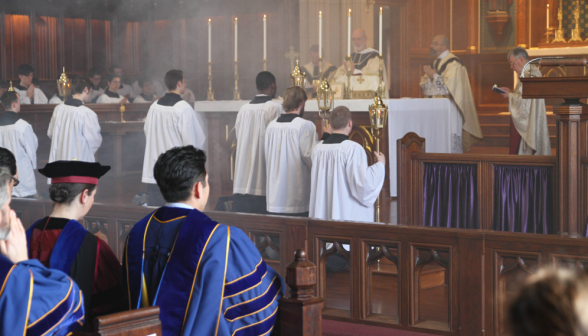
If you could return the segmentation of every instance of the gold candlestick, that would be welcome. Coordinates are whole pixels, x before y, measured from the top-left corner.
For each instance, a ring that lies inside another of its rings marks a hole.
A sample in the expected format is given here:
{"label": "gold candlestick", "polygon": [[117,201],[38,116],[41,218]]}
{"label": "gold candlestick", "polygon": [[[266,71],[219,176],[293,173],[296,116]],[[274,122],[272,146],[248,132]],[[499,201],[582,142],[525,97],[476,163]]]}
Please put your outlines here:
{"label": "gold candlestick", "polygon": [[583,40],[580,36],[582,32],[582,31],[579,26],[580,11],[580,7],[579,0],[576,0],[576,8],[575,8],[573,13],[574,17],[574,24],[575,28],[573,29],[572,30],[572,36],[569,42],[582,42]]}
{"label": "gold candlestick", "polygon": [[208,76],[209,86],[207,94],[207,100],[210,101],[214,101],[214,93],[212,89],[212,63],[210,60],[208,63]]}
{"label": "gold candlestick", "polygon": [[235,61],[234,64],[234,74],[235,86],[234,91],[233,100],[241,100],[240,95],[238,84],[239,75],[238,74],[238,61]]}
{"label": "gold candlestick", "polygon": [[351,67],[350,63],[352,60],[350,55],[348,55],[345,59],[347,63],[347,74],[346,72],[347,78],[347,85],[344,92],[344,98],[347,99],[352,99],[353,94],[352,92],[351,85],[351,81],[350,81],[352,73],[351,71]]}
{"label": "gold candlestick", "polygon": [[565,43],[566,41],[564,37],[564,31],[562,27],[563,23],[563,0],[560,0],[558,8],[558,28],[555,32],[555,37],[552,43],[561,43],[561,42]]}
{"label": "gold candlestick", "polygon": [[119,108],[120,113],[121,117],[121,123],[126,123],[126,121],[124,119],[124,112],[126,111],[126,107],[125,107],[122,102]]}
{"label": "gold candlestick", "polygon": [[[376,144],[376,152],[380,154],[380,140],[383,136],[388,116],[388,109],[379,96],[376,96],[373,104],[369,106],[370,125],[370,129],[372,136],[375,140]],[[376,222],[380,222],[380,196],[378,196],[376,203]]]}

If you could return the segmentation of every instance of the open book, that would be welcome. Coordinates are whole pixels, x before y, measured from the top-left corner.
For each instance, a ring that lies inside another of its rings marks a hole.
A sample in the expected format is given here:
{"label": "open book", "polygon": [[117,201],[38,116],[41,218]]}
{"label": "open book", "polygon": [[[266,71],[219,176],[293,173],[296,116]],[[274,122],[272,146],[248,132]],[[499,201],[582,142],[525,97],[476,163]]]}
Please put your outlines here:
{"label": "open book", "polygon": [[492,88],[493,91],[496,92],[500,93],[502,94],[507,92],[503,90],[498,87],[497,87],[496,83]]}

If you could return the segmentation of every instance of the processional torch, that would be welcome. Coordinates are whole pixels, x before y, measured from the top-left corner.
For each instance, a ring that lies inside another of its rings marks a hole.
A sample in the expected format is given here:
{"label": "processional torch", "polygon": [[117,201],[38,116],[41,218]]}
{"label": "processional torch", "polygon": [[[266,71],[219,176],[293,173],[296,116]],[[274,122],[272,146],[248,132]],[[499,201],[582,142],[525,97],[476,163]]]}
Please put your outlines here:
{"label": "processional torch", "polygon": [[326,79],[323,79],[322,84],[318,87],[316,96],[319,110],[319,115],[322,119],[327,128],[329,124],[330,112],[334,107],[334,93]]}
{"label": "processional torch", "polygon": [[290,81],[291,87],[296,86],[298,86],[305,90],[307,80],[306,75],[306,73],[302,72],[299,66],[299,60],[296,60],[296,65],[290,76]]}
{"label": "processional torch", "polygon": [[[388,116],[388,107],[383,103],[382,99],[378,96],[376,96],[373,104],[369,106],[370,128],[371,133],[373,138],[375,138],[376,146],[376,152],[379,153],[380,151],[380,140],[383,136]],[[380,195],[376,202],[376,222],[380,222]]]}
{"label": "processional torch", "polygon": [[71,93],[71,81],[67,76],[65,71],[65,67],[63,67],[63,71],[57,82],[58,93],[63,98],[64,102]]}

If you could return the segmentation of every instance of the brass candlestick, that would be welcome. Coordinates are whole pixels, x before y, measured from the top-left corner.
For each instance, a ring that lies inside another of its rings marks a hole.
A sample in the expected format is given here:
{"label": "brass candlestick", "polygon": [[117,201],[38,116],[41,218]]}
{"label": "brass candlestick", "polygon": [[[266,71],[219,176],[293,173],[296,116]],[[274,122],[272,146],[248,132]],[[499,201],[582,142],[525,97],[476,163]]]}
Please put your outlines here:
{"label": "brass candlestick", "polygon": [[15,92],[15,90],[13,86],[12,81],[10,81],[10,85],[7,91],[14,92]]}
{"label": "brass candlestick", "polygon": [[351,57],[349,54],[345,59],[347,63],[347,67],[346,65],[347,71],[346,75],[347,77],[347,83],[346,87],[344,91],[344,98],[347,99],[352,99],[353,93],[352,94],[351,83],[351,74],[352,76],[351,67]]}
{"label": "brass candlestick", "polygon": [[307,83],[306,73],[302,72],[299,66],[299,60],[296,60],[296,65],[290,76],[290,81],[291,87],[296,86],[298,86],[305,90],[306,87],[306,81]]}
{"label": "brass candlestick", "polygon": [[563,0],[560,0],[558,10],[558,28],[555,32],[555,37],[552,43],[565,43],[566,41],[564,37],[564,31],[562,27],[563,23]]}
{"label": "brass candlestick", "polygon": [[235,61],[234,64],[234,75],[235,85],[233,97],[233,100],[241,100],[240,95],[238,84],[239,77],[238,72],[238,61]]}
{"label": "brass candlestick", "polygon": [[327,128],[329,124],[330,112],[334,107],[334,93],[330,87],[328,82],[325,78],[322,83],[317,90],[316,98],[318,103],[319,115]]}
{"label": "brass candlestick", "polygon": [[583,42],[583,40],[580,36],[582,31],[579,26],[580,11],[580,7],[579,0],[576,0],[576,8],[575,8],[573,13],[574,17],[574,24],[575,28],[573,29],[572,30],[572,36],[569,42]]}
{"label": "brass candlestick", "polygon": [[[383,136],[388,116],[388,109],[379,96],[376,96],[373,104],[369,106],[370,126],[370,130],[372,135],[375,140],[376,144],[376,152],[380,154],[380,140]],[[380,196],[378,196],[376,203],[376,222],[380,222]]]}
{"label": "brass candlestick", "polygon": [[121,117],[121,123],[126,123],[126,121],[124,119],[124,112],[126,111],[126,107],[125,107],[122,102],[119,108],[120,113]]}
{"label": "brass candlestick", "polygon": [[214,93],[212,89],[212,63],[210,60],[208,63],[208,76],[209,86],[207,94],[207,100],[210,101],[214,101]]}

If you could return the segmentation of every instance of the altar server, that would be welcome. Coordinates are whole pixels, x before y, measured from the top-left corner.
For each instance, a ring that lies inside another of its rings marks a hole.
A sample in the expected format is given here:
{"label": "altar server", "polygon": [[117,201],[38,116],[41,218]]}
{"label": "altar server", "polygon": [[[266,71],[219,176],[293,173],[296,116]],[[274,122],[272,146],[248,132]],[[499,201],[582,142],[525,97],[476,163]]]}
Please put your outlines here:
{"label": "altar server", "polygon": [[[501,95],[509,101],[509,111],[512,117],[511,126],[511,154],[530,155],[552,155],[548,130],[545,103],[545,99],[522,99],[523,85],[520,80],[514,90],[504,87],[500,88],[507,92]],[[516,47],[507,55],[511,68],[520,78],[524,66],[529,60],[527,51],[521,47]],[[525,71],[525,77],[542,77],[541,71],[534,65],[530,65]]]}
{"label": "altar server", "polygon": [[348,139],[353,125],[351,117],[351,113],[347,107],[339,106],[332,111],[330,119],[333,131],[327,139],[318,143],[315,147],[312,156],[311,188],[310,205],[310,217],[331,220],[345,220],[365,222],[374,222],[374,204],[383,186],[385,175],[385,156],[381,153],[374,152],[374,159],[376,163],[368,167],[367,155],[361,145]]}
{"label": "altar server", "polygon": [[118,65],[113,65],[110,69],[111,74],[120,78],[120,85],[117,91],[111,91],[117,93],[121,96],[125,97],[129,100],[130,100],[136,96],[135,92],[131,86],[132,85],[125,84],[122,82],[123,78],[123,73],[122,69],[123,68]]}
{"label": "altar server", "polygon": [[48,164],[38,172],[51,179],[49,195],[54,204],[52,214],[35,222],[27,231],[29,258],[38,260],[46,267],[59,270],[71,276],[83,292],[86,321],[91,323],[93,316],[103,315],[123,309],[124,301],[120,284],[120,265],[116,256],[107,244],[99,238],[87,231],[79,221],[86,215],[93,205],[97,190],[98,179],[111,168],[95,163],[76,161],[57,161]]}
{"label": "altar server", "polygon": [[255,246],[246,234],[239,229],[213,221],[204,213],[210,190],[205,164],[206,156],[204,152],[191,146],[171,148],[158,158],[154,168],[154,176],[167,203],[135,224],[128,236],[124,252],[122,284],[126,287],[130,309],[159,305],[163,336],[176,335],[269,335],[276,320],[279,299],[283,296],[286,287],[278,273],[265,263]]}
{"label": "altar server", "polygon": [[22,224],[9,206],[11,199],[7,187],[12,177],[6,168],[0,168],[0,285],[0,335],[51,335],[64,336],[81,327],[84,322],[84,311],[82,294],[76,283],[61,271],[48,269],[37,260],[28,260],[26,235]]}
{"label": "altar server", "polygon": [[96,103],[103,104],[124,104],[128,102],[127,96],[120,95],[117,91],[121,84],[121,80],[119,76],[113,73],[108,75],[107,76],[107,87],[104,93],[97,99]]}
{"label": "altar server", "polygon": [[277,119],[270,122],[267,128],[265,138],[265,150],[267,174],[266,196],[267,200],[267,211],[271,213],[308,217],[310,192],[310,176],[312,164],[311,159],[312,150],[318,139],[315,124],[308,120],[303,119],[305,103],[307,99],[307,95],[303,89],[297,86],[287,88],[284,94],[283,108],[285,112]]}
{"label": "altar server", "polygon": [[95,103],[96,103],[97,99],[106,91],[101,87],[102,75],[102,71],[98,68],[94,67],[89,70],[88,76],[90,80],[92,83],[92,92],[90,100],[90,102]]}
{"label": "altar server", "polygon": [[139,85],[141,89],[141,93],[134,98],[133,103],[151,103],[156,100],[157,100],[157,96],[154,93],[154,87],[152,81],[146,78],[142,78],[138,80],[138,85]]}
{"label": "altar server", "polygon": [[92,83],[85,77],[78,77],[72,81],[72,97],[68,97],[67,101],[55,107],[49,126],[47,136],[52,139],[49,158],[49,162],[60,160],[71,160],[75,159],[80,161],[95,162],[95,154],[102,142],[97,114],[83,104],[90,99]]}
{"label": "altar server", "polygon": [[142,182],[148,184],[147,193],[150,199],[148,205],[163,205],[164,202],[157,187],[153,172],[153,168],[159,155],[172,148],[178,146],[192,145],[201,149],[205,141],[204,127],[200,123],[192,106],[182,99],[180,95],[184,93],[185,84],[182,70],[169,70],[165,76],[165,82],[169,92],[151,105],[145,120],[144,130],[146,138],[146,142],[142,178]]}
{"label": "altar server", "polygon": [[265,150],[265,135],[267,125],[273,120],[277,119],[283,111],[279,103],[272,101],[276,92],[276,81],[274,75],[264,70],[256,76],[256,85],[259,94],[249,103],[241,107],[237,115],[235,128],[237,143],[235,165],[233,210],[239,212],[266,213],[266,173]]}
{"label": "altar server", "polygon": [[53,97],[49,100],[48,104],[59,104],[63,102],[63,97],[57,93],[53,95]]}
{"label": "altar server", "polygon": [[34,72],[34,68],[27,64],[23,64],[19,66],[17,71],[20,79],[20,83],[14,87],[15,91],[19,93],[21,102],[21,104],[47,104],[48,100],[46,96],[41,89],[37,87],[33,84]]}
{"label": "altar server", "polygon": [[37,193],[36,186],[36,181],[34,171],[37,165],[37,159],[36,152],[38,148],[38,140],[30,124],[18,116],[20,109],[20,102],[19,93],[12,91],[7,91],[1,96],[0,100],[6,111],[0,117],[0,147],[5,148],[13,154],[16,159],[16,165],[14,173],[11,171],[12,175],[20,181],[16,184],[12,194],[17,197],[31,197]]}
{"label": "altar server", "polygon": [[424,95],[429,98],[450,98],[452,103],[456,104],[460,112],[463,119],[463,127],[461,139],[462,151],[466,152],[483,139],[482,132],[479,121],[466,68],[457,56],[456,56],[449,51],[449,40],[446,36],[438,35],[432,39],[430,51],[431,55],[436,57],[435,61],[429,66],[428,65],[423,67],[425,73],[422,77],[420,83],[421,88]]}

